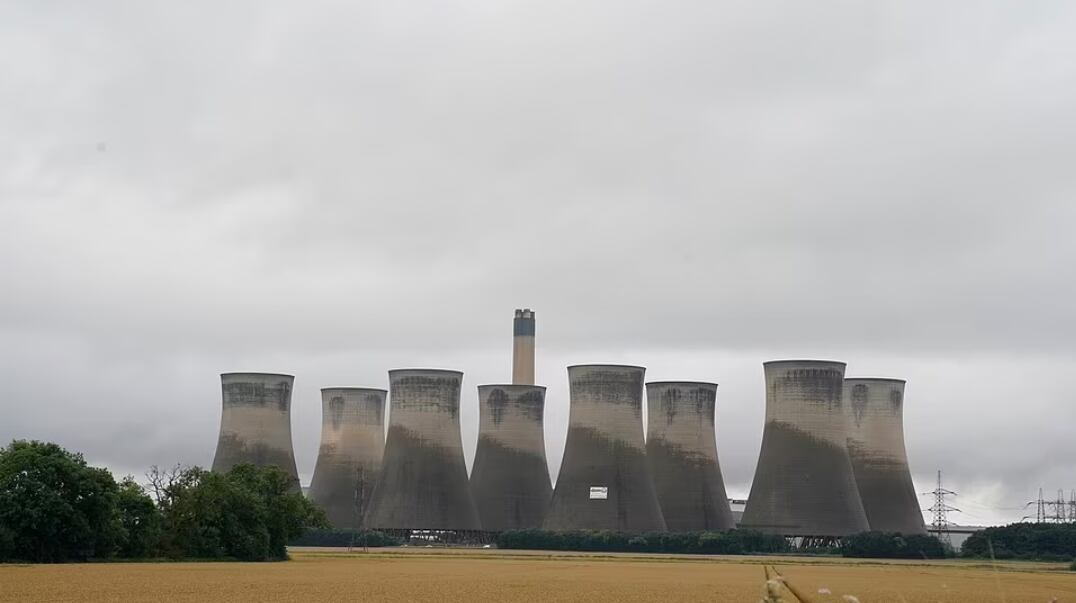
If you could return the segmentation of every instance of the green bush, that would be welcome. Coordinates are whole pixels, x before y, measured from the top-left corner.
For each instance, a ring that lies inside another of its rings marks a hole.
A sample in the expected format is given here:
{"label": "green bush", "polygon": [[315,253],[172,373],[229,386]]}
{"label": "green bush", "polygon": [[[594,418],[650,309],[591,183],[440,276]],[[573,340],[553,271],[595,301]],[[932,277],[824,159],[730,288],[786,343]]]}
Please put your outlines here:
{"label": "green bush", "polygon": [[351,547],[359,547],[363,546],[374,547],[399,546],[401,542],[397,539],[387,534],[371,530],[339,529],[309,529],[297,538],[290,541],[289,546]]}
{"label": "green bush", "polygon": [[553,531],[530,529],[501,532],[496,540],[498,548],[515,549],[620,552],[644,552],[690,554],[723,554],[778,553],[789,551],[784,537],[766,535],[750,530],[732,530],[724,532],[701,532],[629,534],[603,530]]}
{"label": "green bush", "polygon": [[937,538],[929,535],[921,534],[904,535],[897,533],[888,533],[873,531],[853,535],[844,539],[839,552],[845,557],[854,558],[883,558],[926,559],[944,558],[948,555],[944,544]]}

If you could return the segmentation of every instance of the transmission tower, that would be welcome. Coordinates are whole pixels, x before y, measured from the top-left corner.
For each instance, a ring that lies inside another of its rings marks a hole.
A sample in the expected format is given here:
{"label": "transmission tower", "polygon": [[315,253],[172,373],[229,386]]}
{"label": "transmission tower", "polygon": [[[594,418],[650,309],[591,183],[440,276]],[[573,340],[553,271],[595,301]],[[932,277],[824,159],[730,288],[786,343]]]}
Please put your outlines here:
{"label": "transmission tower", "polygon": [[1042,488],[1039,488],[1038,500],[1027,504],[1036,504],[1036,523],[1045,523],[1047,518],[1046,507],[1047,509],[1047,504],[1044,498]]}
{"label": "transmission tower", "polygon": [[[1058,490],[1056,500],[1046,500],[1041,487],[1037,500],[1029,502],[1026,506],[1036,505],[1036,512],[1035,519],[1036,523],[1065,523],[1076,522],[1076,490],[1072,491],[1069,500],[1065,500],[1063,490]],[[1030,519],[1029,515],[1024,519]]]}
{"label": "transmission tower", "polygon": [[937,482],[936,489],[931,492],[927,492],[922,494],[929,494],[934,496],[934,504],[926,510],[933,513],[932,530],[938,538],[947,545],[951,547],[952,545],[949,529],[950,525],[947,516],[948,512],[960,512],[960,509],[950,506],[946,502],[946,496],[956,496],[957,493],[943,488],[942,481],[942,473],[940,469],[937,473]]}

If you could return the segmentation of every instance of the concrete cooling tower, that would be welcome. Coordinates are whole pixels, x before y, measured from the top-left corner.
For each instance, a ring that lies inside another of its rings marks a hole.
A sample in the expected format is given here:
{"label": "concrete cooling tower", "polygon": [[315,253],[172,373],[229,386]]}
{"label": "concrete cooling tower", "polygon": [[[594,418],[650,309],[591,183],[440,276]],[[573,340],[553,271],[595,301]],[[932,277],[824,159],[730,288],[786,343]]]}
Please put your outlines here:
{"label": "concrete cooling tower", "polygon": [[308,495],[311,500],[323,508],[333,526],[339,528],[361,528],[363,518],[378,478],[384,446],[384,415],[386,391],[379,389],[357,388],[325,388],[321,390],[323,416],[320,448]]}
{"label": "concrete cooling tower", "polygon": [[842,406],[845,363],[811,360],[764,362],[766,386],[766,419],[760,456],[740,527],[789,536],[836,537],[867,531],[868,525],[856,485],[847,448],[847,416]]}
{"label": "concrete cooling tower", "polygon": [[291,476],[297,490],[299,485],[292,444],[290,408],[294,377],[289,375],[258,373],[226,373],[221,375],[223,402],[220,432],[212,469],[217,472],[226,472],[239,463],[248,463],[260,466],[275,465]]}
{"label": "concrete cooling tower", "polygon": [[902,379],[850,378],[844,381],[844,402],[849,418],[848,449],[856,482],[869,525],[871,530],[907,534],[926,534],[925,526],[908,465],[903,432],[903,406],[905,383]]}
{"label": "concrete cooling tower", "polygon": [[570,418],[563,460],[544,528],[553,530],[604,529],[628,532],[664,531],[666,527],[658,502],[646,457],[642,420],[642,400],[644,368],[618,365],[584,365],[568,367],[570,386]]}
{"label": "concrete cooling tower", "polygon": [[470,480],[472,494],[476,504],[483,530],[498,531],[541,527],[549,504],[552,493],[545,453],[543,422],[545,387],[530,385],[479,385],[480,427],[476,452]]}
{"label": "concrete cooling tower", "polygon": [[646,384],[648,416],[646,451],[663,517],[670,531],[719,531],[733,529],[735,525],[728,502],[717,454],[715,431],[715,407],[717,384],[693,382],[654,382]]}
{"label": "concrete cooling tower", "polygon": [[459,410],[462,373],[457,371],[422,369],[389,370],[390,388],[390,420],[381,472],[366,517],[366,527],[385,529],[481,530],[477,512],[470,493],[461,440]]}

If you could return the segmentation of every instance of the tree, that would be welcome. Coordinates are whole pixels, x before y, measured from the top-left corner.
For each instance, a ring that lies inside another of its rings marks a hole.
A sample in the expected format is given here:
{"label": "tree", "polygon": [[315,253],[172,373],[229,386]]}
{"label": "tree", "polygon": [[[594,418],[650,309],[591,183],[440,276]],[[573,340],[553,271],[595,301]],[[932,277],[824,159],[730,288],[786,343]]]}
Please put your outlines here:
{"label": "tree", "polygon": [[15,441],[0,451],[0,558],[17,559],[36,562],[58,562],[111,556],[122,542],[124,530],[116,509],[119,488],[108,470],[88,466],[80,454],[68,452],[56,444],[33,441]]}
{"label": "tree", "polygon": [[172,557],[213,558],[232,558],[251,561],[286,559],[286,543],[302,534],[306,527],[328,527],[324,513],[293,489],[291,478],[277,467],[257,467],[241,463],[225,474],[208,472],[197,467],[187,468],[163,477],[156,487],[150,486],[158,495],[164,523],[164,549]]}
{"label": "tree", "polygon": [[117,500],[117,509],[124,534],[118,553],[123,558],[139,558],[155,556],[159,549],[161,534],[161,520],[160,513],[154,502],[132,476],[127,476],[119,485]]}

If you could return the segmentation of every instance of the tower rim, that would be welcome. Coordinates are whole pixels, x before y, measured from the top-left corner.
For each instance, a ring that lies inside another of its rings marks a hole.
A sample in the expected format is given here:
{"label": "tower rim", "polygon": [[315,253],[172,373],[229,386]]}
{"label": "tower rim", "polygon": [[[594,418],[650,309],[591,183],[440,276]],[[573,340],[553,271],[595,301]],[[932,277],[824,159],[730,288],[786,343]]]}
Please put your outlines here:
{"label": "tower rim", "polygon": [[777,359],[763,362],[763,366],[787,364],[800,364],[823,365],[836,365],[847,366],[847,362],[836,360],[814,359]]}
{"label": "tower rim", "polygon": [[879,382],[900,383],[904,384],[908,381],[905,379],[900,378],[878,377],[845,377],[844,381],[864,381]]}
{"label": "tower rim", "polygon": [[657,385],[677,385],[700,386],[718,388],[720,384],[713,382],[685,380],[660,380],[658,381],[652,381],[644,383],[646,386]]}
{"label": "tower rim", "polygon": [[220,373],[220,378],[231,377],[241,377],[245,376],[260,377],[282,377],[294,379],[295,375],[284,373],[264,372],[242,371],[235,371],[231,372],[226,372]]}

